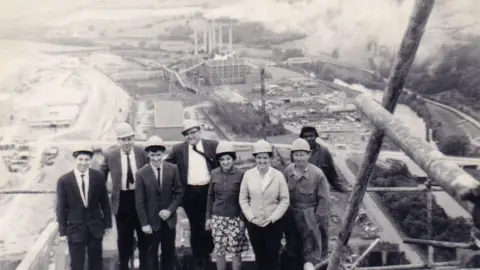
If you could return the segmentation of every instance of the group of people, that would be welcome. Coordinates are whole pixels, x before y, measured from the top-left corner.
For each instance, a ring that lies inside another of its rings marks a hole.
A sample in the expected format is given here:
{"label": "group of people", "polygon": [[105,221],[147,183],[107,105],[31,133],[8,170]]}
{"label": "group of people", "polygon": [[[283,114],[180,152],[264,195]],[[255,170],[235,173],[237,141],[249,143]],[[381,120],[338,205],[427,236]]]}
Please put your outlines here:
{"label": "group of people", "polygon": [[[119,145],[105,153],[99,171],[89,167],[94,154],[91,146],[79,146],[72,151],[77,165],[73,170],[60,177],[57,183],[57,217],[61,239],[68,242],[72,270],[83,270],[87,253],[89,270],[102,270],[102,239],[112,228],[112,212],[115,217],[120,270],[129,270],[134,250],[138,246],[140,270],[167,270],[175,268],[175,245],[177,209],[180,205],[184,209],[190,223],[190,244],[196,268],[200,270],[206,269],[211,261],[210,254],[214,253],[218,269],[226,269],[226,254],[232,255],[232,269],[241,270],[242,259],[241,254],[252,246],[258,270],[281,270],[279,253],[282,246],[281,240],[285,235],[287,252],[290,259],[288,269],[298,269],[312,267],[328,255],[329,183],[339,192],[346,192],[347,188],[339,181],[328,149],[316,142],[318,135],[314,127],[303,127],[299,138],[293,142],[291,153],[292,163],[282,172],[272,167],[273,146],[262,139],[253,145],[254,168],[244,171],[234,165],[237,156],[233,144],[202,138],[200,124],[190,118],[184,122],[182,133],[186,141],[173,146],[169,156],[165,154],[166,146],[163,140],[157,136],[150,137],[143,148],[134,144],[134,130],[126,123],[119,124],[115,130]],[[108,189],[112,193],[109,200]],[[161,251],[159,264],[159,246]]]}

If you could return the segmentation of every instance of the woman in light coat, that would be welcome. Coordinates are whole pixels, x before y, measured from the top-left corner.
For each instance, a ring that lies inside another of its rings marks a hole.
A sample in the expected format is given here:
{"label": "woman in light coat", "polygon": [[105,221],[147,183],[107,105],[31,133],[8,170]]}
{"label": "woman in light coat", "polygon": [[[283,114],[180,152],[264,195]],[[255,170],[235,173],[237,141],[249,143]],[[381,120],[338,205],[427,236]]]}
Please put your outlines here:
{"label": "woman in light coat", "polygon": [[247,221],[246,225],[251,244],[256,258],[257,270],[279,270],[279,254],[284,228],[281,220],[289,205],[289,196],[288,187],[283,174],[279,171],[271,167],[271,162],[273,154],[272,147],[268,142],[261,140],[254,144],[253,149],[253,154],[255,158],[256,166],[245,172],[240,189],[239,200],[242,211]]}

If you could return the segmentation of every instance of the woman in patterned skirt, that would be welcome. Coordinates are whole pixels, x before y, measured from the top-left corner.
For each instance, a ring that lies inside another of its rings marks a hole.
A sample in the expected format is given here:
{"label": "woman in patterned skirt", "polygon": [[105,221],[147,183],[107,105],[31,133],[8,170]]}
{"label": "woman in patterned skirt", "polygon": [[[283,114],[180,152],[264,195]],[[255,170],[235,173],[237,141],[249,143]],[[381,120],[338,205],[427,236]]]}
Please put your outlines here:
{"label": "woman in patterned skirt", "polygon": [[240,270],[242,261],[241,254],[249,249],[249,244],[246,236],[244,220],[238,200],[241,183],[244,173],[233,165],[236,155],[233,144],[226,142],[220,142],[217,147],[216,152],[216,157],[220,164],[220,167],[215,169],[211,172],[211,179],[207,204],[206,221],[206,229],[211,230],[215,246],[217,269],[222,270],[226,269],[227,264],[225,254],[232,254],[232,266],[233,270]]}

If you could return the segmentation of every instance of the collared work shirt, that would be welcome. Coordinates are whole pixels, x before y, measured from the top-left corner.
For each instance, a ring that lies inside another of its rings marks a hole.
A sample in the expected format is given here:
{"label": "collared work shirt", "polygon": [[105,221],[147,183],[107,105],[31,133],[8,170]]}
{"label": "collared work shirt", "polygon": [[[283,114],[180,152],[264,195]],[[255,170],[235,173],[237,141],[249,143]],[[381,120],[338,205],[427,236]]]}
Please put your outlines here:
{"label": "collared work shirt", "polygon": [[[74,173],[81,197],[82,200],[85,207],[88,207],[88,201],[89,183],[89,172],[88,168],[85,172],[81,173],[78,169],[74,169]],[[85,184],[85,194],[83,194],[82,189],[82,174],[83,176],[83,180]]]}
{"label": "collared work shirt", "polygon": [[285,176],[289,190],[291,207],[300,208],[315,207],[315,212],[317,216],[324,217],[329,217],[330,197],[330,188],[327,180],[322,170],[312,164],[308,164],[302,175],[296,175],[294,170],[295,166],[293,163],[287,167],[285,171]]}
{"label": "collared work shirt", "polygon": [[[135,184],[129,184],[127,182],[127,175],[128,167],[127,158],[129,158],[131,167],[131,170],[135,181],[135,174],[137,170],[137,166],[136,162],[134,149],[132,148],[128,155],[122,150],[120,151],[121,155],[122,176],[121,181],[122,182],[121,186],[121,190],[134,190],[135,188]],[[128,188],[127,189],[127,184],[128,184]]]}
{"label": "collared work shirt", "polygon": [[[187,181],[188,185],[205,185],[209,184],[210,180],[210,173],[208,168],[207,161],[205,157],[193,150],[193,146],[189,144],[188,147],[188,172],[187,177],[188,177]],[[202,140],[197,143],[197,151],[204,152]]]}

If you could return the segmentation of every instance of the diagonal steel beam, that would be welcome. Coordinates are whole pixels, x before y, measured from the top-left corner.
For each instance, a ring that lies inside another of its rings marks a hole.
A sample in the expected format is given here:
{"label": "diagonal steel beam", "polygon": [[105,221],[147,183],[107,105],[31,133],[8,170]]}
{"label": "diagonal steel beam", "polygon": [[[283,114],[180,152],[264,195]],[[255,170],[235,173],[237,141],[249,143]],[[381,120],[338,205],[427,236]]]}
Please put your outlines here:
{"label": "diagonal steel beam", "polygon": [[[391,71],[388,82],[383,95],[382,104],[388,111],[393,113],[398,99],[404,86],[406,78],[414,59],[422,37],[426,25],[434,4],[434,0],[417,0],[407,29],[402,41],[396,58]],[[333,270],[340,269],[340,265],[344,248],[348,243],[352,230],[367,188],[370,177],[378,156],[385,135],[383,130],[374,129],[367,145],[367,151],[358,173],[356,184],[354,190],[351,194],[343,221],[343,226],[341,229],[332,254],[329,263],[327,270]]]}

